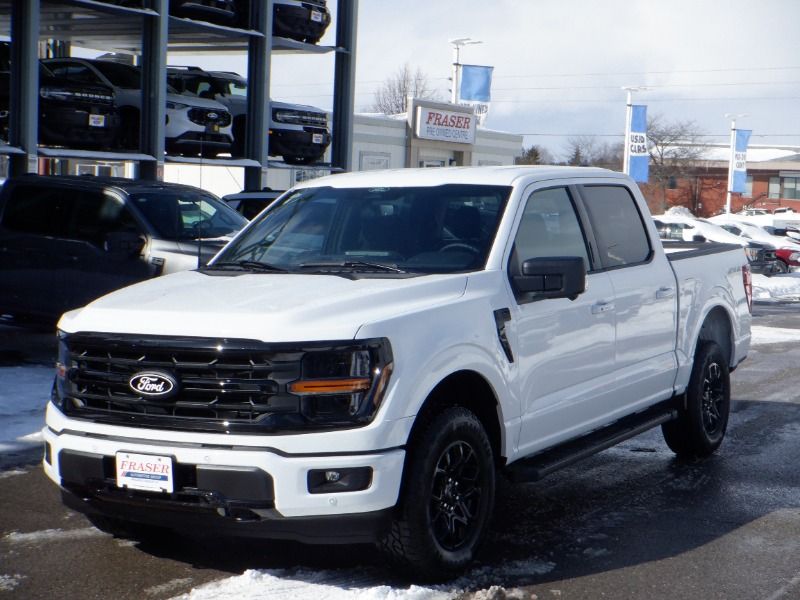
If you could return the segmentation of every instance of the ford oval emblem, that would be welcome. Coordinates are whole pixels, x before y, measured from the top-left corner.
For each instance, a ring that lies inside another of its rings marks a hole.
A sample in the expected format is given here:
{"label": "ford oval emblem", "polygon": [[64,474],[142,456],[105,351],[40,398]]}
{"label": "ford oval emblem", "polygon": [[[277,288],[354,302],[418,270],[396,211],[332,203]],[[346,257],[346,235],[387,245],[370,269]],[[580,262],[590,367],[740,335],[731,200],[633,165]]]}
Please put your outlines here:
{"label": "ford oval emblem", "polygon": [[165,398],[170,396],[177,391],[177,382],[173,376],[163,372],[139,372],[132,376],[129,381],[129,387],[136,393],[142,396],[150,398]]}
{"label": "ford oval emblem", "polygon": [[206,116],[210,119],[216,119],[219,117],[218,113],[214,112],[209,112]]}

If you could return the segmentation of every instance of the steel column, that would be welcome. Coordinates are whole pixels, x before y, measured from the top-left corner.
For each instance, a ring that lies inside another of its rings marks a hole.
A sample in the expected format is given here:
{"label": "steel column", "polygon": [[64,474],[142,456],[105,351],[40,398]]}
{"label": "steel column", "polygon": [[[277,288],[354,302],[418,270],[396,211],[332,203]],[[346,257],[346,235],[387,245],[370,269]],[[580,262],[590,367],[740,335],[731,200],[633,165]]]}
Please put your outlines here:
{"label": "steel column", "polygon": [[356,55],[356,31],[358,7],[358,0],[339,0],[337,7],[336,40],[337,51],[335,59],[332,137],[331,162],[333,167],[349,171],[352,167],[352,149],[354,110]]}
{"label": "steel column", "polygon": [[38,48],[40,17],[40,0],[13,0],[11,19],[11,76],[9,130],[9,145],[20,147],[25,153],[21,155],[12,155],[10,162],[10,175],[38,172],[37,145],[38,147],[39,81]]}
{"label": "steel column", "polygon": [[159,16],[145,16],[143,26],[141,64],[142,72],[142,109],[140,115],[140,150],[144,153],[154,156],[156,160],[139,163],[139,178],[150,180],[159,180],[163,178],[165,144],[164,140],[166,116],[166,62],[169,20],[168,13],[168,0],[151,0],[151,7],[157,11]]}
{"label": "steel column", "polygon": [[247,121],[245,143],[245,157],[258,162],[262,166],[245,167],[244,188],[251,191],[261,190],[267,185],[268,137],[270,118],[270,77],[271,65],[273,0],[265,0],[261,2],[251,2],[250,27],[263,35],[249,37],[248,58]]}

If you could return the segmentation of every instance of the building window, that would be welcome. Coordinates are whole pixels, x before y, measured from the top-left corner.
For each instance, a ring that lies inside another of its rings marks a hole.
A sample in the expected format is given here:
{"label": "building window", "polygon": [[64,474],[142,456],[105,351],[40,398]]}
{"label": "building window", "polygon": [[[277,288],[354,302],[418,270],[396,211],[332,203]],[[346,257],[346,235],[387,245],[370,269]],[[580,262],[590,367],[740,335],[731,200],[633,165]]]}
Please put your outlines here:
{"label": "building window", "polygon": [[780,193],[781,183],[779,177],[770,177],[769,181],[768,192],[768,199],[777,199],[781,197]]}
{"label": "building window", "polygon": [[787,199],[800,199],[800,178],[790,177],[784,177],[782,180],[782,192],[781,197]]}

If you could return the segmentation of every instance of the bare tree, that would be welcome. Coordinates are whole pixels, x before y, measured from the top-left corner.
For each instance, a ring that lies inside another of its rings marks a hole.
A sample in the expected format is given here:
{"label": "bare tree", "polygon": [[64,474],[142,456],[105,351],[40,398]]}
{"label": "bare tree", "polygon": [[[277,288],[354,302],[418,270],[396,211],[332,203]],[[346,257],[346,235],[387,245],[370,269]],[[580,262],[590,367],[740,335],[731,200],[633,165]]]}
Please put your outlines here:
{"label": "bare tree", "polygon": [[569,138],[567,145],[565,164],[579,166],[593,166],[606,168],[618,171],[622,169],[623,155],[623,143],[600,143],[595,136],[579,136]]}
{"label": "bare tree", "polygon": [[544,147],[537,145],[533,145],[525,150],[524,148],[522,155],[515,159],[515,164],[524,165],[555,164],[552,154]]}
{"label": "bare tree", "polygon": [[[703,154],[703,148],[701,139],[702,131],[695,122],[690,120],[669,122],[660,115],[654,115],[648,119],[647,134],[650,158],[649,176],[651,181],[659,186],[661,190],[661,203],[662,213],[666,206],[666,188],[674,186],[679,178],[686,178],[693,175],[697,162]],[[700,190],[693,191],[695,197],[692,202],[697,205]]]}
{"label": "bare tree", "polygon": [[374,100],[370,110],[386,114],[399,114],[407,111],[408,96],[435,100],[438,96],[437,92],[433,90],[426,75],[418,68],[414,72],[407,62],[393,75],[386,79],[381,86],[375,93]]}

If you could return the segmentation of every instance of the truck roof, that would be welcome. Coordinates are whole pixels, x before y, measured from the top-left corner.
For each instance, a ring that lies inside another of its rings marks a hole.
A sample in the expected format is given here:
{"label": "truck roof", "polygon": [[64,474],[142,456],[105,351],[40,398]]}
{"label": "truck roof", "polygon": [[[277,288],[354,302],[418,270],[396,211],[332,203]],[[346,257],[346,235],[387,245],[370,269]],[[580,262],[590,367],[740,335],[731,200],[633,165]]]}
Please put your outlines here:
{"label": "truck roof", "polygon": [[611,178],[629,180],[626,176],[618,172],[599,168],[562,166],[527,165],[523,166],[496,166],[429,168],[407,168],[391,170],[369,171],[338,174],[308,181],[296,187],[312,187],[327,186],[344,188],[349,187],[401,187],[418,186],[422,187],[455,184],[512,185],[522,178],[529,178],[534,181],[569,178]]}

